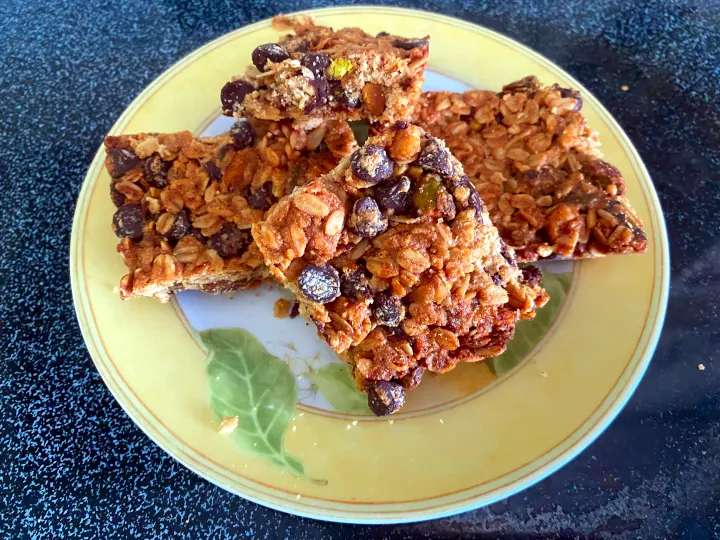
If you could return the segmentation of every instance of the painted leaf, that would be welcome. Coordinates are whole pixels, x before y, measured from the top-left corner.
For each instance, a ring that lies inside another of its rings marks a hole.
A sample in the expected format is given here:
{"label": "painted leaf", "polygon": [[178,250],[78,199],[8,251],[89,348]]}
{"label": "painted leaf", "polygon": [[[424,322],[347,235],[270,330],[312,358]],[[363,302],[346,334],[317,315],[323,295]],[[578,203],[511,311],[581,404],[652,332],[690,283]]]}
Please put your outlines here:
{"label": "painted leaf", "polygon": [[548,304],[538,311],[534,320],[528,321],[519,321],[516,326],[514,339],[509,343],[505,352],[489,361],[488,365],[495,375],[499,377],[513,369],[532,349],[546,333],[554,319],[569,289],[572,273],[556,274],[544,271],[542,283],[550,297]]}
{"label": "painted leaf", "polygon": [[367,402],[367,396],[358,390],[352,378],[350,365],[343,363],[331,363],[311,372],[310,376],[319,391],[336,411],[352,414],[371,414]]}
{"label": "painted leaf", "polygon": [[289,423],[295,414],[297,394],[295,379],[289,368],[283,361],[269,353],[262,344],[248,331],[238,328],[210,329],[199,334],[210,354],[205,368],[209,383],[211,408],[219,417],[237,416],[239,420],[238,426],[232,433],[233,440],[249,453],[267,458],[275,464],[288,470],[298,476],[304,476],[304,467],[300,461],[287,453],[284,448],[284,437]]}

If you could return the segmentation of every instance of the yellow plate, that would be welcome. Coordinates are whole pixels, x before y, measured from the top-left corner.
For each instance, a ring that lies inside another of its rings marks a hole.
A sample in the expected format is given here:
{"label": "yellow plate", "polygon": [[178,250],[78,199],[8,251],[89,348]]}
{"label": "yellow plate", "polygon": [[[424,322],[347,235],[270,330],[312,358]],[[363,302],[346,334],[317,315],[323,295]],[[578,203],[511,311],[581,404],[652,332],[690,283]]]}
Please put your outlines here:
{"label": "yellow plate", "polygon": [[[387,523],[435,518],[491,503],[535,483],[569,461],[601,433],[627,401],[647,367],[660,332],[667,301],[669,262],[664,220],[650,178],[627,137],[601,104],[574,79],[544,58],[508,38],[469,23],[431,13],[380,7],[350,7],[310,11],[318,23],[335,27],[358,26],[373,34],[382,31],[411,36],[432,35],[429,82],[452,89],[463,85],[494,89],[532,73],[545,82],[581,89],[585,101],[584,112],[590,124],[599,131],[606,159],[619,167],[627,180],[628,196],[647,228],[650,249],[646,255],[617,257],[551,267],[548,282],[559,299],[544,320],[521,328],[512,352],[492,363],[462,367],[449,375],[427,379],[393,420],[373,418],[344,383],[341,367],[300,320],[272,320],[272,300],[283,293],[273,290],[242,294],[232,300],[182,292],[178,300],[165,305],[146,299],[122,303],[114,289],[124,271],[109,224],[114,210],[108,196],[109,179],[102,168],[103,152],[99,150],[87,175],[76,209],[71,246],[71,268],[74,303],[86,343],[99,372],[122,407],[158,445],[195,472],[224,488],[264,505],[303,516],[344,522]],[[267,20],[221,37],[183,59],[156,80],[129,106],[110,133],[204,131],[219,116],[219,88],[246,65],[254,46],[277,39]],[[238,409],[240,426],[229,437],[218,434],[219,416]],[[243,371],[253,362],[273,385]],[[218,326],[246,327],[259,341],[243,331],[207,331]]]}

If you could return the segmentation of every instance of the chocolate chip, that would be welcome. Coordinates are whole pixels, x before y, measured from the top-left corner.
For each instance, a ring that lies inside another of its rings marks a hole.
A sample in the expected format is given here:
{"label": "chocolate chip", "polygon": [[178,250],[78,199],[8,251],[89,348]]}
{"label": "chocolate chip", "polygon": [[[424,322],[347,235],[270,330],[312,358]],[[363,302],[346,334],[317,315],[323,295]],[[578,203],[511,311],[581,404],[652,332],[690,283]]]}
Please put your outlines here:
{"label": "chocolate chip", "polygon": [[185,236],[189,236],[194,238],[203,244],[207,244],[208,238],[202,234],[200,230],[194,227],[190,227],[186,232]]}
{"label": "chocolate chip", "polygon": [[359,179],[372,184],[376,184],[388,179],[392,175],[394,168],[394,164],[387,154],[384,148],[373,144],[369,144],[354,152],[351,157],[351,166],[353,174]]}
{"label": "chocolate chip", "polygon": [[371,295],[371,291],[367,274],[362,268],[359,268],[354,271],[347,272],[343,272],[340,283],[340,290],[343,296],[351,300],[357,300],[368,299]]}
{"label": "chocolate chip", "polygon": [[251,55],[253,64],[263,73],[266,69],[267,60],[277,63],[281,62],[289,58],[288,54],[280,45],[273,43],[269,43],[258,46]]}
{"label": "chocolate chip", "polygon": [[354,203],[352,212],[348,220],[348,225],[360,236],[366,238],[373,238],[388,228],[388,219],[383,215],[374,199],[370,197],[362,197]]}
{"label": "chocolate chip", "polygon": [[211,161],[206,161],[208,162],[203,163],[203,167],[208,174],[211,181],[220,181],[222,177],[222,172],[219,166],[215,162]]}
{"label": "chocolate chip", "polygon": [[379,32],[376,36],[376,38],[386,37],[390,35],[388,32],[382,31],[383,32]]}
{"label": "chocolate chip", "polygon": [[106,166],[109,173],[114,179],[122,176],[135,168],[140,164],[140,160],[136,154],[130,150],[117,148],[112,148],[107,153],[106,162]]}
{"label": "chocolate chip", "polygon": [[572,110],[577,111],[581,110],[583,105],[583,101],[579,91],[570,89],[563,88],[556,84],[555,87],[560,91],[561,97],[566,98],[572,98],[576,100],[576,104],[574,106]]}
{"label": "chocolate chip", "polygon": [[232,136],[234,143],[234,147],[239,150],[249,147],[254,143],[256,135],[255,129],[249,121],[243,118],[234,123],[230,130],[230,135]]}
{"label": "chocolate chip", "polygon": [[240,255],[246,249],[250,242],[250,237],[248,232],[240,229],[235,225],[230,223],[225,223],[220,231],[209,238],[209,246],[213,249],[223,258],[231,258]]}
{"label": "chocolate chip", "polygon": [[542,280],[542,272],[539,267],[532,265],[528,265],[521,268],[522,277],[526,284],[530,286],[535,286],[540,284]]}
{"label": "chocolate chip", "polygon": [[435,172],[445,177],[451,177],[454,171],[454,165],[450,153],[441,146],[437,139],[431,137],[421,151],[416,164],[426,170]]}
{"label": "chocolate chip", "polygon": [[221,101],[223,113],[227,115],[232,115],[235,110],[236,105],[241,105],[246,96],[255,90],[253,86],[248,82],[243,80],[237,80],[226,83],[221,90]]}
{"label": "chocolate chip", "polygon": [[302,270],[298,280],[298,287],[302,295],[310,301],[322,303],[327,303],[336,299],[340,294],[340,280],[337,270],[328,264],[318,265],[310,264]]}
{"label": "chocolate chip", "polygon": [[121,238],[129,238],[134,240],[138,240],[143,237],[144,221],[144,212],[141,204],[128,204],[120,207],[115,213],[113,217],[113,228],[116,235]]}
{"label": "chocolate chip", "polygon": [[295,301],[291,309],[289,314],[289,318],[292,319],[296,318],[299,314],[299,309],[300,305],[298,301]]}
{"label": "chocolate chip", "polygon": [[408,126],[407,122],[402,120],[397,120],[393,126],[394,128],[399,130],[402,129],[406,129]]}
{"label": "chocolate chip", "polygon": [[416,388],[420,384],[426,368],[419,366],[414,367],[412,370],[399,381],[406,390],[410,390]]}
{"label": "chocolate chip", "polygon": [[163,236],[170,242],[176,242],[181,238],[186,235],[188,231],[192,228],[191,222],[190,222],[187,209],[183,209],[182,211],[175,215],[175,219],[172,226],[170,228]]}
{"label": "chocolate chip", "polygon": [[111,182],[110,187],[110,194],[112,202],[114,203],[116,207],[120,207],[126,202],[126,197],[121,193],[117,190],[115,182]]}
{"label": "chocolate chip", "polygon": [[387,293],[381,292],[374,296],[373,307],[373,314],[377,320],[378,324],[393,327],[398,326],[405,315],[405,309],[400,298],[388,295]]}
{"label": "chocolate chip", "polygon": [[393,46],[404,50],[411,50],[417,48],[423,48],[428,47],[429,43],[428,40],[394,40],[392,43]]}
{"label": "chocolate chip", "polygon": [[331,61],[329,55],[322,53],[308,53],[303,56],[300,61],[301,65],[309,69],[313,73],[316,78],[325,78],[327,68]]}
{"label": "chocolate chip", "polygon": [[251,208],[259,210],[267,211],[276,200],[272,193],[271,186],[267,183],[256,190],[251,192],[246,198],[248,204]]}
{"label": "chocolate chip", "polygon": [[462,186],[466,188],[470,193],[466,201],[458,201],[460,208],[462,209],[471,208],[475,209],[475,216],[480,225],[484,222],[482,214],[484,209],[484,205],[474,185],[472,184],[467,176],[451,181],[450,188],[454,193],[457,187]]}
{"label": "chocolate chip", "polygon": [[167,186],[167,174],[172,162],[165,162],[158,154],[154,154],[144,161],[144,176],[149,185],[160,189]]}
{"label": "chocolate chip", "polygon": [[392,215],[404,215],[409,213],[412,209],[412,203],[411,182],[405,175],[395,180],[391,180],[375,187],[374,195],[378,205],[383,212]]}
{"label": "chocolate chip", "polygon": [[328,81],[324,78],[317,78],[311,81],[311,83],[315,91],[315,94],[311,100],[306,106],[304,110],[304,114],[308,114],[313,111],[324,107],[328,104],[329,88]]}
{"label": "chocolate chip", "polygon": [[334,107],[345,107],[349,109],[358,108],[361,104],[359,98],[351,96],[349,93],[344,90],[340,80],[331,80],[328,82],[329,88],[329,99]]}
{"label": "chocolate chip", "polygon": [[500,253],[505,259],[509,263],[514,267],[517,267],[517,265],[514,253],[511,252],[508,247],[505,243],[501,241]]}
{"label": "chocolate chip", "polygon": [[491,277],[494,284],[498,286],[502,286],[503,284],[502,280],[498,273],[494,273]]}
{"label": "chocolate chip", "polygon": [[403,406],[405,399],[405,389],[398,383],[391,381],[373,381],[368,383],[368,405],[372,412],[377,416],[385,416],[393,414]]}

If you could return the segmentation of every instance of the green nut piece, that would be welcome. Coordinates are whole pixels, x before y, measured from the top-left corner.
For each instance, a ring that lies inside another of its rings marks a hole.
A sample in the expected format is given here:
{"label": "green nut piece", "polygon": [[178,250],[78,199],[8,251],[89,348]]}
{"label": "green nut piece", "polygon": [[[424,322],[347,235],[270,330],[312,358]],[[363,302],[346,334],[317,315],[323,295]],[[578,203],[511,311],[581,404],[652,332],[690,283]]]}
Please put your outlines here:
{"label": "green nut piece", "polygon": [[352,70],[352,64],[350,60],[342,58],[338,58],[333,60],[328,68],[327,73],[329,78],[334,79],[340,79],[348,72]]}
{"label": "green nut piece", "polygon": [[437,204],[437,198],[441,183],[439,178],[434,175],[427,175],[425,178],[421,179],[413,193],[412,198],[415,207],[422,213],[429,209],[435,208]]}

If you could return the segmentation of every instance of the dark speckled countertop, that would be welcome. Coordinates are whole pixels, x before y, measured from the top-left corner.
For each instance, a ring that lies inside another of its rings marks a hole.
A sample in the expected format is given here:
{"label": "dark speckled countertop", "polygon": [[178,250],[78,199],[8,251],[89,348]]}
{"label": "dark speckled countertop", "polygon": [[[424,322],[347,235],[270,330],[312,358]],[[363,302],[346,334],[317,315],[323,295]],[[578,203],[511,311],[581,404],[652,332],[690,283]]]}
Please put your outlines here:
{"label": "dark speckled countertop", "polygon": [[549,2],[529,0],[443,2],[420,0],[402,4],[452,15],[504,32],[547,56],[585,84],[611,111],[635,143],[657,186],[668,224],[672,262],[671,295],[665,327],[650,369],[631,401],[611,427],[578,458],[543,482],[503,502],[459,516],[425,523],[371,528],[318,522],[273,512],[225,492],[185,469],[149,440],[124,413],[103,384],[87,352],[75,320],[68,277],[68,247],[75,200],[87,168],[104,135],[134,97],[169,66],[199,46],[231,30],[283,11],[332,5],[293,0],[224,2],[96,0],[1,0],[0,5],[0,315],[0,408],[0,536],[7,538],[335,538],[648,538],[689,540],[720,538],[720,341],[718,309],[720,293],[720,3],[712,0],[679,0],[620,2],[613,0]]}

